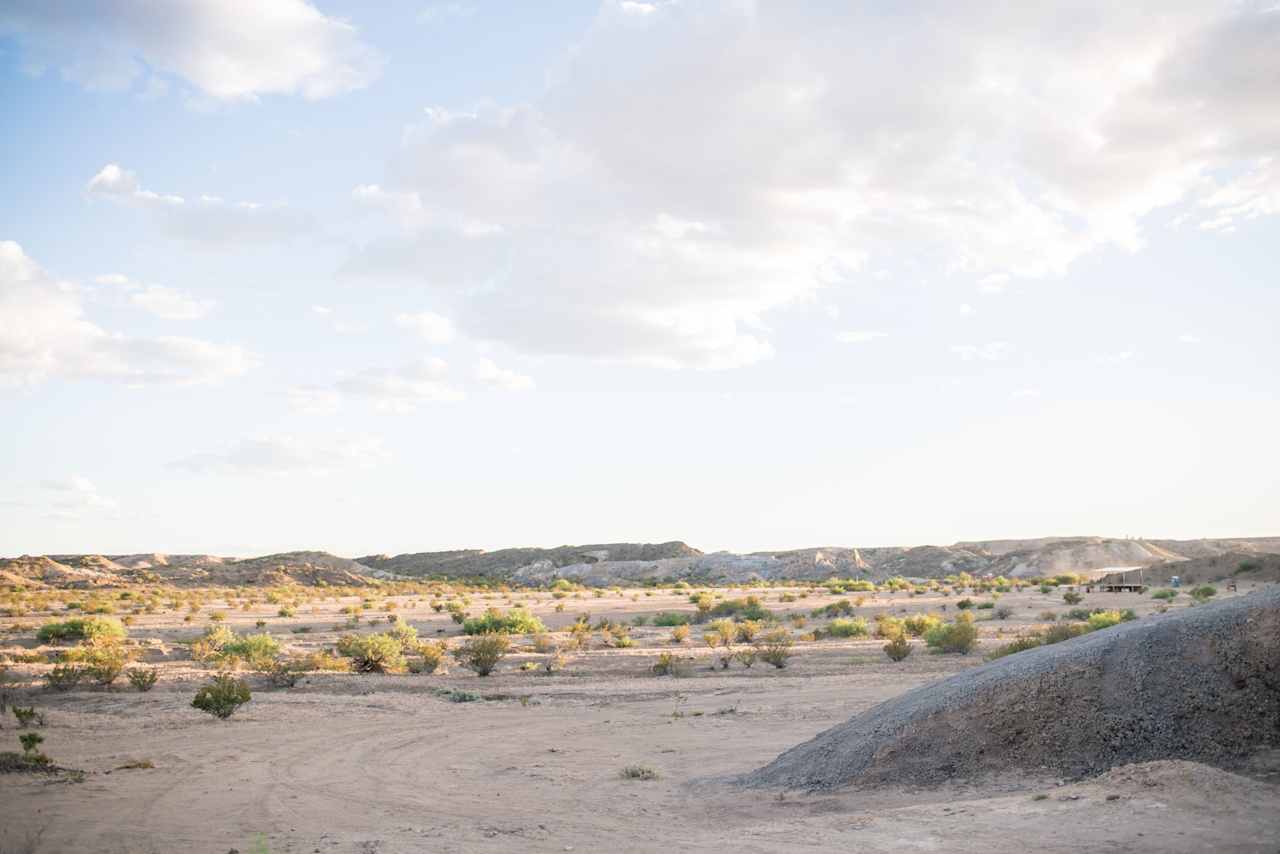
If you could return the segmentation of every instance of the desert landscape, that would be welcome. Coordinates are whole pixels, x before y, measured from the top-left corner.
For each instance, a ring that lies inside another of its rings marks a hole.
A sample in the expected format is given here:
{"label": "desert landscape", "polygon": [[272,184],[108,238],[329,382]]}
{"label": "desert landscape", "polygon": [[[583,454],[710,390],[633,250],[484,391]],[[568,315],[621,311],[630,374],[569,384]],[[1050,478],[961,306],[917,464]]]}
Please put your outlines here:
{"label": "desert landscape", "polygon": [[[1024,850],[1275,851],[1280,832],[1279,563],[1258,549],[1191,585],[1107,593],[1104,568],[1045,576],[974,576],[935,566],[928,577],[887,576],[865,566],[861,577],[775,578],[699,584],[672,577],[598,586],[580,584],[581,568],[615,568],[609,554],[669,553],[669,545],[565,548],[558,577],[535,584],[510,582],[518,567],[497,564],[487,576],[463,579],[361,576],[364,564],[309,552],[231,563],[223,577],[210,558],[131,560],[121,555],[8,559],[0,622],[5,704],[0,846],[3,852],[334,852],[668,850],[804,851],[838,846],[869,850]],[[198,709],[192,700],[220,674],[249,693]],[[1236,681],[1226,697],[1213,693],[1222,677]]]}

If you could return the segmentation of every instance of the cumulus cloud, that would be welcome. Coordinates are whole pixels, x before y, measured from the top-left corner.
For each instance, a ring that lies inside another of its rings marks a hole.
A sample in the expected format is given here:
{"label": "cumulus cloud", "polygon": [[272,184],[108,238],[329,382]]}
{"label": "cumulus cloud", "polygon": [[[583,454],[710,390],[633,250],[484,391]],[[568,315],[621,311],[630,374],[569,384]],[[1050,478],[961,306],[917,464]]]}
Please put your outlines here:
{"label": "cumulus cloud", "polygon": [[317,100],[364,87],[377,77],[384,62],[377,52],[361,41],[351,24],[323,14],[306,0],[172,0],[159,4],[134,0],[102,0],[89,4],[69,4],[31,0],[12,0],[0,7],[0,34],[14,35],[23,49],[26,68],[36,74],[53,67],[69,80],[95,90],[123,90],[146,78],[141,94],[151,98],[168,88],[164,75],[180,79],[206,96],[223,101],[250,100],[269,95],[296,95]]}
{"label": "cumulus cloud", "polygon": [[1280,14],[1251,3],[1173,3],[1154,16],[1144,7],[1114,3],[942,4],[925,16],[888,14],[879,7],[744,2],[648,3],[610,0],[537,101],[458,112],[433,108],[406,132],[383,185],[357,192],[388,211],[402,229],[365,245],[345,266],[350,275],[410,278],[452,302],[448,311],[464,335],[498,340],[524,352],[573,354],[675,367],[728,368],[767,359],[774,349],[763,317],[772,310],[861,280],[870,259],[882,270],[908,260],[995,291],[1016,280],[1060,276],[1079,258],[1104,246],[1139,251],[1157,210],[1190,209],[1214,228],[1274,212],[1280,113],[1273,108],[1280,67]]}
{"label": "cumulus cloud", "polygon": [[375,437],[340,435],[331,437],[267,436],[245,438],[226,448],[217,451],[197,453],[170,463],[171,468],[197,474],[257,475],[325,475],[345,470],[371,467],[385,461],[387,453],[382,441]]}
{"label": "cumulus cloud", "polygon": [[241,347],[182,336],[137,337],[105,330],[85,317],[77,287],[54,279],[26,254],[16,242],[0,240],[0,384],[31,385],[56,377],[108,379],[136,384],[212,382],[240,375],[256,366],[256,359]]}
{"label": "cumulus cloud", "polygon": [[453,339],[455,332],[452,322],[449,318],[428,311],[417,313],[400,313],[395,318],[396,325],[411,330],[424,339],[433,343],[445,343]]}
{"label": "cumulus cloud", "polygon": [[105,512],[113,515],[119,508],[118,501],[102,494],[93,482],[79,474],[66,479],[43,481],[41,485],[51,495],[50,508],[53,515],[71,518],[79,518],[87,512]]}
{"label": "cumulus cloud", "polygon": [[164,319],[177,320],[192,320],[204,317],[215,307],[214,300],[197,298],[180,290],[152,285],[130,295],[130,301],[140,308]]}
{"label": "cumulus cloud", "polygon": [[149,211],[170,234],[188,241],[221,246],[254,243],[272,243],[291,239],[310,230],[313,224],[309,216],[284,204],[265,204],[250,202],[229,202],[215,196],[204,195],[191,199],[178,195],[158,192],[142,187],[136,174],[113,162],[103,167],[86,185],[86,191],[93,196],[135,206]]}
{"label": "cumulus cloud", "polygon": [[534,388],[535,384],[531,377],[519,373],[513,370],[501,368],[491,360],[484,359],[475,364],[474,375],[477,381],[484,385],[495,388],[512,391],[528,391]]}
{"label": "cumulus cloud", "polygon": [[865,343],[887,337],[887,333],[879,331],[863,330],[839,332],[836,337],[838,342],[843,343],[854,343],[852,344]]}
{"label": "cumulus cloud", "polygon": [[978,360],[983,361],[999,361],[1008,357],[1012,351],[1012,346],[1006,342],[997,341],[979,345],[966,344],[951,346],[951,351],[963,360],[968,361]]}

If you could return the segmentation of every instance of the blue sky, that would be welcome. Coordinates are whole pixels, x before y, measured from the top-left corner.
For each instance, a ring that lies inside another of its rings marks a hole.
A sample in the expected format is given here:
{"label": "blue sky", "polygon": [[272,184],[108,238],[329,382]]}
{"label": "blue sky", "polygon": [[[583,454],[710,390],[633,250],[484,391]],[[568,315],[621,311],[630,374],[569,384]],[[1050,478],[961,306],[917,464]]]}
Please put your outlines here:
{"label": "blue sky", "polygon": [[367,552],[681,538],[703,548],[882,545],[1063,534],[1181,537],[1275,534],[1280,499],[1276,335],[1280,192],[1280,12],[1264,3],[1040,4],[1010,12],[1001,4],[806,5],[759,2],[304,3],[108,0],[69,14],[40,2],[0,0],[0,419],[0,553],[165,551],[246,554],[296,548]]}

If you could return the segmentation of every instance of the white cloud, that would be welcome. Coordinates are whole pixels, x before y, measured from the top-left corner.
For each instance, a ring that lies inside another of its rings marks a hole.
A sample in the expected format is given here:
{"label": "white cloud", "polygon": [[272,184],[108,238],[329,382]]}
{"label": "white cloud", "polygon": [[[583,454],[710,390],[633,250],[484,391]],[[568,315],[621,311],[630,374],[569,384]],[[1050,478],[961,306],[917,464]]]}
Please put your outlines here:
{"label": "white cloud", "polygon": [[496,388],[512,391],[528,391],[535,389],[535,383],[530,377],[509,369],[500,368],[492,360],[484,359],[477,363],[474,370],[474,377],[482,384]]}
{"label": "white cloud", "polygon": [[118,501],[102,494],[93,482],[83,476],[75,475],[63,480],[46,480],[40,485],[46,490],[54,494],[50,503],[53,514],[66,518],[79,518],[86,512],[96,511],[114,514],[119,508]]}
{"label": "white cloud", "polygon": [[1008,357],[1012,351],[1012,346],[1006,342],[990,342],[982,345],[976,345],[968,344],[951,346],[951,351],[966,361],[980,360],[985,361],[999,361]]}
{"label": "white cloud", "polygon": [[453,339],[455,332],[452,322],[446,317],[429,311],[425,311],[413,314],[407,313],[398,314],[395,318],[396,325],[413,331],[426,340],[433,343],[445,343]]}
{"label": "white cloud", "polygon": [[960,305],[959,311],[962,316],[967,316],[972,315],[975,311],[973,307],[969,304],[965,303]]}
{"label": "white cloud", "polygon": [[411,412],[424,403],[457,401],[465,395],[447,382],[447,363],[437,358],[424,358],[395,369],[371,368],[341,376],[334,385],[334,390],[345,396],[369,400],[380,410],[392,412]]}
{"label": "white cloud", "polygon": [[[1115,3],[943,4],[923,18],[861,7],[706,0],[700,3],[608,2],[537,101],[455,113],[435,108],[403,135],[403,145],[372,197],[406,229],[367,244],[345,267],[351,275],[404,277],[454,301],[447,310],[462,335],[497,340],[526,353],[562,353],[675,367],[724,368],[751,364],[772,354],[771,336],[760,319],[772,310],[862,281],[866,262],[883,271],[920,260],[919,277],[962,276],[988,291],[1064,273],[1079,257],[1104,247],[1140,251],[1153,212],[1180,205],[1229,222],[1274,212],[1280,113],[1273,108],[1280,15],[1259,15],[1251,4],[1173,4],[1154,17],[1145,7]],[[888,66],[896,67],[890,100],[883,96]]]}
{"label": "white cloud", "polygon": [[849,343],[853,344],[864,343],[887,337],[887,333],[879,331],[860,330],[842,332],[837,334],[836,340],[841,343]]}
{"label": "white cloud", "polygon": [[178,290],[161,286],[150,286],[131,295],[130,299],[133,304],[161,318],[172,320],[189,320],[203,318],[215,307],[215,301],[208,299],[200,299]]}
{"label": "white cloud", "polygon": [[197,453],[170,463],[171,468],[199,474],[256,475],[295,475],[300,474],[321,476],[344,470],[370,467],[385,461],[388,455],[382,441],[375,437],[339,435],[334,437],[268,436],[246,438],[223,450]]}
{"label": "white cloud", "polygon": [[32,385],[56,377],[95,378],[128,382],[132,384],[212,382],[241,375],[257,365],[256,359],[238,345],[225,345],[182,336],[136,337],[105,330],[86,318],[76,286],[53,279],[13,241],[0,241],[0,384]]}
{"label": "white cloud", "polygon": [[1202,339],[1197,335],[1188,333],[1178,336],[1178,342],[1185,344],[1200,344]]}
{"label": "white cloud", "polygon": [[299,386],[288,390],[286,394],[290,407],[301,413],[311,415],[327,415],[335,413],[341,408],[342,397],[340,393],[333,389],[319,386]]}
{"label": "white cloud", "polygon": [[309,216],[284,204],[232,203],[215,196],[203,195],[193,200],[179,195],[159,193],[142,187],[135,173],[124,169],[117,164],[109,163],[88,182],[86,189],[88,194],[147,209],[168,232],[184,240],[220,246],[278,242],[293,238],[310,230],[314,226]]}
{"label": "white cloud", "polygon": [[129,278],[122,274],[105,274],[94,277],[94,283],[107,286],[126,287],[131,285]]}
{"label": "white cloud", "polygon": [[380,74],[382,60],[378,53],[360,40],[351,24],[325,15],[305,0],[171,0],[159,4],[127,0],[104,0],[72,7],[40,0],[10,0],[0,11],[0,34],[13,34],[22,46],[26,69],[39,73],[52,66],[65,78],[92,89],[122,90],[147,77],[141,94],[154,98],[166,84],[157,74],[178,77],[210,98],[223,101],[252,100],[268,95],[300,95],[309,99],[323,98],[365,87]]}

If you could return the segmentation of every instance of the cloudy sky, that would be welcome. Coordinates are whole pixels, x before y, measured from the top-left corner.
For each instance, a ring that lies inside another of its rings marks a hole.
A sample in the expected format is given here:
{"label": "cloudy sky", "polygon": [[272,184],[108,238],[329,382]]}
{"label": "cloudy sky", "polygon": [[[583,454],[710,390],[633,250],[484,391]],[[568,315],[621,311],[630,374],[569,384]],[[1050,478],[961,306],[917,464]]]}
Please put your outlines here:
{"label": "cloudy sky", "polygon": [[1254,2],[806,3],[735,0],[585,0],[356,3],[352,0],[101,0],[91,3],[0,0],[0,553],[327,549],[340,553],[679,538],[706,549],[905,544],[1052,534],[1181,537],[1280,534],[1280,281],[1280,5]]}

